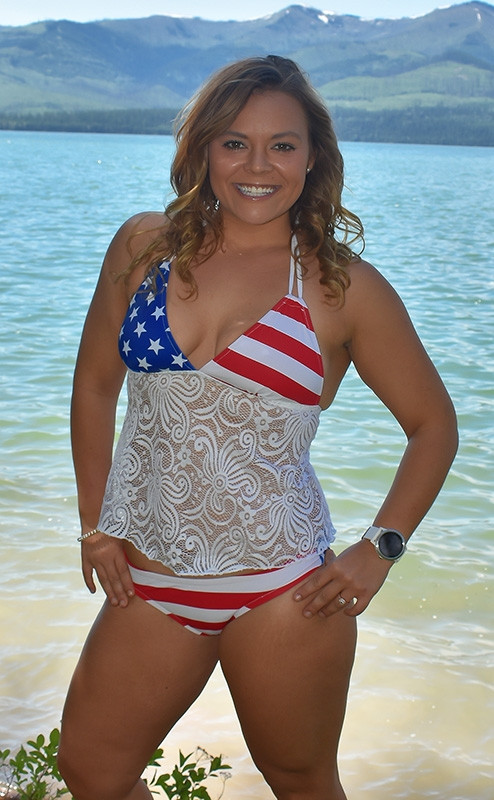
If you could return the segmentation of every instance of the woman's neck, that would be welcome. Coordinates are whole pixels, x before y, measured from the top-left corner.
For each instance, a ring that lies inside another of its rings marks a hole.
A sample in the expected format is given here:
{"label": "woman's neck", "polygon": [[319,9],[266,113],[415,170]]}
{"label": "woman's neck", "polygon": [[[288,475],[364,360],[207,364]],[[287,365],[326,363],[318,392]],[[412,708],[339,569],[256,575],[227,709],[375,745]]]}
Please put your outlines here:
{"label": "woman's neck", "polygon": [[220,251],[240,255],[253,252],[283,248],[289,246],[291,238],[291,232],[288,217],[284,217],[261,225],[247,225],[235,221],[225,224]]}

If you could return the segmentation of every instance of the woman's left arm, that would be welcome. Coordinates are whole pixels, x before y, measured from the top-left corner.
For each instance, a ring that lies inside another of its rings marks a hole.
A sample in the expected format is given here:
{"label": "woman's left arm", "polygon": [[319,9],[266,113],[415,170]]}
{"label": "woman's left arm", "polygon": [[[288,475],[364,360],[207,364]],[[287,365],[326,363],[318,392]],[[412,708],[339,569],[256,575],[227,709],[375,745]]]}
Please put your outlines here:
{"label": "woman's left arm", "polygon": [[[352,360],[360,376],[388,408],[401,426],[408,441],[393,482],[372,524],[398,530],[408,539],[429,509],[440,490],[456,452],[458,440],[455,412],[448,393],[419,339],[401,300],[386,280],[366,262],[361,262],[352,269],[352,283],[347,293],[344,313],[351,332],[347,346]],[[360,540],[327,563],[297,589],[296,599],[304,602],[303,607],[306,617],[319,613],[329,615],[343,608],[338,598],[357,598],[356,604],[346,603],[345,613],[355,616],[363,611],[383,583],[393,562],[380,558],[374,545],[367,540]]]}

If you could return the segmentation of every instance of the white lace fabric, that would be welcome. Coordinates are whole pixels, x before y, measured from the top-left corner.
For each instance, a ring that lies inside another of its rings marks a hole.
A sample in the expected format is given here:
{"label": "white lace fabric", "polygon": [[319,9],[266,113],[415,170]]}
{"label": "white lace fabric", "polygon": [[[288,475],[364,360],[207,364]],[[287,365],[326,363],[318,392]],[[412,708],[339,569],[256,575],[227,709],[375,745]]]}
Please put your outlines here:
{"label": "white lace fabric", "polygon": [[318,427],[320,407],[303,405],[278,397],[260,397],[235,388],[198,371],[163,371],[150,374],[128,372],[128,408],[107,483],[98,528],[111,536],[128,539],[141,552],[182,575],[218,575],[248,569],[259,570],[280,567],[312,552],[323,553],[335,537],[325,497],[309,460],[309,449]]}

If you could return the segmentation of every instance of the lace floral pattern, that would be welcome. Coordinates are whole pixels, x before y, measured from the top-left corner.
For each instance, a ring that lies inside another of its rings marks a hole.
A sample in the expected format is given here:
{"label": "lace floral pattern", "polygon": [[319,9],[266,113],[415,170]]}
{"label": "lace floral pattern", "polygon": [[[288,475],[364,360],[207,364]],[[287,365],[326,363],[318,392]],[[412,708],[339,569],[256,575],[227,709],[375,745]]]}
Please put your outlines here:
{"label": "lace floral pattern", "polygon": [[163,371],[151,374],[128,372],[128,408],[109,477],[98,528],[110,535],[130,540],[143,554],[170,567],[175,573],[192,575],[219,574],[242,570],[280,567],[298,557],[325,550],[335,537],[324,495],[309,460],[308,450],[317,430],[320,408],[287,401],[280,402],[246,393],[199,372]]}

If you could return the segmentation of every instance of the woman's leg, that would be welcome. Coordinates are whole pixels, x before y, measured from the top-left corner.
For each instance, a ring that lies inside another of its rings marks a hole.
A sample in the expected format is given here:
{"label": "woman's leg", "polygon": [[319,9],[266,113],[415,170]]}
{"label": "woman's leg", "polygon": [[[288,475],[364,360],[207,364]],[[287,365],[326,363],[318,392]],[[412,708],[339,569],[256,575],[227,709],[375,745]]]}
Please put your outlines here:
{"label": "woman's leg", "polygon": [[201,692],[217,661],[218,637],[203,637],[190,632],[136,596],[127,608],[114,608],[106,603],[93,626],[74,674],[64,709],[59,756],[60,770],[75,800],[146,800],[152,796],[139,778],[153,753],[168,732]]}
{"label": "woman's leg", "polygon": [[356,637],[355,620],[341,613],[328,618],[304,618],[299,604],[295,603],[292,590],[243,615],[226,627],[220,638],[220,661],[231,691],[247,744],[255,762],[263,774],[278,800],[346,800],[339,780],[337,765],[337,749],[344,717],[349,680],[354,656]]}

